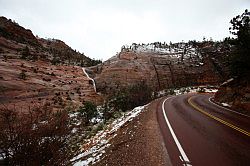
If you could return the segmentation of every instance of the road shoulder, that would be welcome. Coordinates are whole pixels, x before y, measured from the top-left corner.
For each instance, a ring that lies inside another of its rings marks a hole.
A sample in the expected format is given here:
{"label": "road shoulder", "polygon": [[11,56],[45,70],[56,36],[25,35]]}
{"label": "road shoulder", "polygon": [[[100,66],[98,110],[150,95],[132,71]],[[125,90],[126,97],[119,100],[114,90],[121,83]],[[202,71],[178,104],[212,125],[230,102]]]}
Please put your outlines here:
{"label": "road shoulder", "polygon": [[156,166],[171,165],[169,157],[166,149],[164,143],[157,121],[156,110],[160,101],[159,99],[150,103],[141,114],[130,122],[126,124],[116,132],[117,136],[110,142],[111,146],[107,149],[103,159],[94,165],[103,166],[101,165],[117,166],[121,165],[132,166]]}

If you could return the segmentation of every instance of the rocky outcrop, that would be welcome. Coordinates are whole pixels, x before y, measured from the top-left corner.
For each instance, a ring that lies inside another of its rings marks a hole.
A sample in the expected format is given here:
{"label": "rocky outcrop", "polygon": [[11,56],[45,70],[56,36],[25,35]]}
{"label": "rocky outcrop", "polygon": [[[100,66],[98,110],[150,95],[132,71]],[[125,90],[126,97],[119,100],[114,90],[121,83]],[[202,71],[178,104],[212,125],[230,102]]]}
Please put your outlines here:
{"label": "rocky outcrop", "polygon": [[241,112],[245,112],[246,114],[250,114],[250,79],[229,79],[229,80],[222,84],[219,89],[214,98],[216,102],[223,103],[225,103],[232,107],[234,109]]}
{"label": "rocky outcrop", "polygon": [[122,87],[135,84],[141,81],[145,81],[153,90],[157,91],[168,88],[195,85],[216,85],[226,79],[228,74],[227,67],[224,63],[223,57],[225,53],[220,55],[212,43],[205,43],[199,46],[187,43],[178,43],[160,50],[154,49],[141,48],[137,46],[137,50],[129,49],[124,49],[117,55],[108,60],[102,64],[90,68],[97,85],[97,91],[105,93],[109,93],[110,91],[114,91]]}

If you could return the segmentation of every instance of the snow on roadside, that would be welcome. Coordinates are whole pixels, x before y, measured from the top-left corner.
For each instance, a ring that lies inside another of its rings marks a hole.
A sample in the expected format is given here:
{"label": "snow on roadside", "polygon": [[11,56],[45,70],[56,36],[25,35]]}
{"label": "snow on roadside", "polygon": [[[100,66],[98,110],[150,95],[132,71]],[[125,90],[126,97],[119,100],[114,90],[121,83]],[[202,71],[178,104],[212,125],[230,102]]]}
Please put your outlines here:
{"label": "snow on roadside", "polygon": [[91,164],[95,163],[100,160],[103,154],[105,154],[105,148],[109,147],[110,146],[109,141],[116,136],[115,132],[128,121],[131,121],[142,112],[147,105],[143,105],[145,106],[140,106],[135,108],[131,111],[125,113],[122,117],[115,120],[111,123],[112,124],[107,125],[106,129],[98,132],[95,136],[87,140],[87,143],[84,144],[82,148],[82,153],[75,157],[70,161],[74,163],[73,165],[76,166],[87,166]]}
{"label": "snow on roadside", "polygon": [[168,89],[164,90],[158,92],[157,95],[159,97],[164,96],[170,94],[179,95],[187,93],[195,93],[199,92],[210,93],[215,93],[219,90],[218,89],[217,87],[209,86],[197,86],[193,87],[184,87],[172,89]]}
{"label": "snow on roadside", "polygon": [[219,90],[217,88],[204,88],[206,93],[215,93]]}
{"label": "snow on roadside", "polygon": [[211,93],[215,93],[219,90],[215,87],[199,86],[197,87],[186,87],[178,89],[175,90],[176,94],[177,95],[187,93],[194,93],[198,92]]}
{"label": "snow on roadside", "polygon": [[[115,120],[110,124],[107,125],[104,130],[99,131],[96,135],[85,141],[87,142],[82,146],[82,153],[74,157],[71,161],[72,162],[74,166],[87,166],[91,164],[93,164],[99,161],[106,152],[105,149],[111,145],[110,143],[109,143],[112,138],[116,137],[116,136],[115,132],[122,126],[127,122],[131,121],[142,112],[147,105],[143,106],[140,106],[135,108],[131,111],[124,113],[123,116]],[[176,95],[193,92],[204,92],[213,93],[217,91],[217,87],[207,86],[201,86],[197,87],[185,87],[176,89],[172,89],[173,91]],[[158,97],[169,94],[168,90],[164,90],[159,92],[158,93]]]}

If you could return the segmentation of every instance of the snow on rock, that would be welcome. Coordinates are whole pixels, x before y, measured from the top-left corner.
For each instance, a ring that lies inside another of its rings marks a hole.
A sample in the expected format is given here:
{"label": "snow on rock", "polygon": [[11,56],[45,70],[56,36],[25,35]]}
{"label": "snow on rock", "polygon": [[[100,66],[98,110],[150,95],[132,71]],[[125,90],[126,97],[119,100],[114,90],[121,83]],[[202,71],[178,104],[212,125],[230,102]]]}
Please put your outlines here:
{"label": "snow on rock", "polygon": [[93,137],[87,140],[87,143],[84,144],[82,148],[82,153],[75,157],[70,161],[74,163],[73,165],[76,166],[87,166],[91,164],[95,163],[100,160],[103,154],[105,154],[105,148],[109,147],[110,146],[109,141],[116,136],[115,132],[122,126],[127,122],[132,120],[142,112],[147,105],[143,106],[140,106],[135,108],[131,111],[125,113],[122,117],[117,119],[107,126],[105,130],[100,131]]}

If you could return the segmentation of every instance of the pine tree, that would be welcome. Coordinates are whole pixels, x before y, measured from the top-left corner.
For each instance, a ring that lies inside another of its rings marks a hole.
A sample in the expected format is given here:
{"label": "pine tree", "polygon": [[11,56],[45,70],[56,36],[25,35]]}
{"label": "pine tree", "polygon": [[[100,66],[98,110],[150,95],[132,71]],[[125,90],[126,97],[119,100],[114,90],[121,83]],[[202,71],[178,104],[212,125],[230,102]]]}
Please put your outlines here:
{"label": "pine tree", "polygon": [[231,56],[231,72],[233,76],[242,77],[248,77],[249,79],[250,67],[250,12],[247,11],[249,10],[245,10],[245,12],[241,15],[239,15],[233,18],[230,22],[233,26],[229,28],[231,34],[235,35],[236,37],[235,39],[231,40],[231,44],[235,46],[235,50],[233,52]]}

